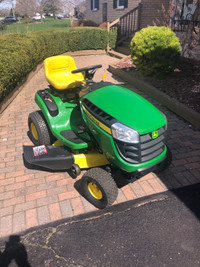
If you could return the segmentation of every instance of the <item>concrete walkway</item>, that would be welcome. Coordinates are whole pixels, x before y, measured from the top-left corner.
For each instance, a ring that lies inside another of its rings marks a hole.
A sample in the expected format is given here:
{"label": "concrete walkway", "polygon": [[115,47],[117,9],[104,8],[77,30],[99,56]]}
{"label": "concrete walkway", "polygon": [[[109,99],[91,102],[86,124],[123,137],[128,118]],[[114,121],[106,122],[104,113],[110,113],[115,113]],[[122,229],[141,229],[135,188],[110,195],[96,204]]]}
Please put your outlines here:
{"label": "concrete walkway", "polygon": [[[23,89],[3,113],[0,117],[0,221],[0,237],[16,233],[35,226],[45,224],[57,220],[96,210],[93,206],[80,196],[74,188],[74,180],[69,177],[68,173],[52,173],[26,169],[23,164],[22,155],[23,145],[32,145],[27,135],[28,126],[27,123],[28,114],[38,109],[34,101],[34,96],[37,90],[45,88],[48,86],[44,76],[44,70],[40,69],[26,84]],[[149,100],[167,115],[168,119],[169,137],[168,144],[172,151],[173,155],[173,161],[171,167],[158,177],[152,173],[145,176],[139,180],[120,189],[117,200],[114,204],[119,203],[171,189],[193,184],[200,182],[200,132],[195,130],[186,122],[153,100],[146,97]],[[108,65],[114,63],[117,59],[104,55],[91,55],[87,56],[74,56],[78,68],[101,63],[104,67],[96,72],[94,81],[101,80],[103,74],[107,75],[107,81],[122,85],[134,91],[138,92],[137,90],[111,74],[107,71]]]}

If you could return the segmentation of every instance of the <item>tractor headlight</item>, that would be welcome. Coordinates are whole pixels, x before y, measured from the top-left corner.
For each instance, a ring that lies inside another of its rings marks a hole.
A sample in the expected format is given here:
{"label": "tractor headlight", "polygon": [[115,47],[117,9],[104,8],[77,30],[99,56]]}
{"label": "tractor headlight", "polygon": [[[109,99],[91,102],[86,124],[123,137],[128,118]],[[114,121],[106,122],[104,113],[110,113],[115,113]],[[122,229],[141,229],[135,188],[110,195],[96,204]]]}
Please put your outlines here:
{"label": "tractor headlight", "polygon": [[117,122],[118,123],[114,123],[111,127],[113,137],[117,139],[118,140],[129,143],[139,143],[139,136],[138,132],[122,124]]}

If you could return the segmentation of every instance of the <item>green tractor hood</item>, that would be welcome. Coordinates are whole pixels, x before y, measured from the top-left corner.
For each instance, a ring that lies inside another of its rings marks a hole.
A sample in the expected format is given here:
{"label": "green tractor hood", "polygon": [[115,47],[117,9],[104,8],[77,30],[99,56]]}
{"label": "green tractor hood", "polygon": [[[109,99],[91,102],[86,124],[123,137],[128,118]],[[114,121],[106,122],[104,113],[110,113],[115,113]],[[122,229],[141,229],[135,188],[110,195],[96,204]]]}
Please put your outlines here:
{"label": "green tractor hood", "polygon": [[145,134],[160,128],[166,124],[165,119],[161,112],[157,109],[150,103],[142,97],[135,93],[125,88],[115,85],[109,85],[89,93],[82,98],[87,99],[93,104],[97,107],[111,116],[120,122],[132,128],[137,131],[141,135]]}

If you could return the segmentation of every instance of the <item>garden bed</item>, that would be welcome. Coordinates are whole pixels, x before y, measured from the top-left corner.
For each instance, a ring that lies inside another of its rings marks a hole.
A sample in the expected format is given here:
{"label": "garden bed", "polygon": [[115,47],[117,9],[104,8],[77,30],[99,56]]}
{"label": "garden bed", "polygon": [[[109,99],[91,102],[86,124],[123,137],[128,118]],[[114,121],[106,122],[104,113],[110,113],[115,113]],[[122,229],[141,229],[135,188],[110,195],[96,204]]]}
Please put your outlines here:
{"label": "garden bed", "polygon": [[[180,62],[174,72],[170,75],[162,79],[157,79],[150,77],[145,77],[141,76],[142,79],[162,92],[181,103],[194,110],[200,113],[200,61],[195,60],[191,59],[182,58]],[[135,65],[133,64],[130,55],[124,59],[118,62],[115,66],[120,69],[128,73],[138,73]]]}

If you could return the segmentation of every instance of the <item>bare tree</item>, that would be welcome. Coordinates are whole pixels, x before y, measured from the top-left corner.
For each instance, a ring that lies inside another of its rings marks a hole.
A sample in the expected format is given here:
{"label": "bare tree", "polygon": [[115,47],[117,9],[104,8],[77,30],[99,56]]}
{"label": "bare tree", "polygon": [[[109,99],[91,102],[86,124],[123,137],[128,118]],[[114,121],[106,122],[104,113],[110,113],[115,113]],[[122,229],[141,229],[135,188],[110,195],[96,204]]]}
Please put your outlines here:
{"label": "bare tree", "polygon": [[33,15],[35,10],[34,11],[35,7],[35,0],[16,0],[15,12],[21,16],[23,16],[28,17]]}
{"label": "bare tree", "polygon": [[36,14],[34,13],[39,13],[41,17],[41,21],[43,21],[43,16],[44,10],[43,1],[41,0],[16,0],[16,7],[15,9],[18,14],[22,16],[32,16]]}
{"label": "bare tree", "polygon": [[157,10],[157,18],[154,22],[154,25],[159,26],[163,26],[170,27],[174,31],[175,31],[180,41],[182,49],[182,56],[192,56],[195,50],[200,47],[200,22],[199,24],[200,18],[200,0],[194,0],[192,4],[187,4],[191,2],[186,1],[174,0],[170,0],[168,9],[163,4],[161,10]]}
{"label": "bare tree", "polygon": [[190,18],[189,16],[188,20],[185,20],[186,24],[183,28],[179,35],[180,35],[180,40],[182,47],[182,55],[192,57],[193,54],[195,54],[195,50],[199,49],[196,52],[199,54],[200,42],[200,27],[199,23],[200,11],[200,0],[196,0],[196,4],[195,2],[196,8],[194,12],[195,13],[190,14]]}
{"label": "bare tree", "polygon": [[82,6],[84,6],[85,0],[62,0],[63,2],[63,6],[66,12],[67,11],[70,15],[74,15],[74,10],[76,7],[79,11],[81,8],[81,13],[82,11]]}
{"label": "bare tree", "polygon": [[0,0],[0,5],[2,3],[6,3],[11,4],[12,8],[11,7],[12,13],[12,15],[15,16],[14,7],[14,0]]}
{"label": "bare tree", "polygon": [[43,22],[43,15],[45,7],[44,6],[43,0],[35,0],[35,8],[34,8],[36,12],[40,14],[41,18],[41,22]]}
{"label": "bare tree", "polygon": [[156,26],[162,26],[169,27],[171,22],[171,20],[173,16],[174,5],[172,1],[170,0],[169,2],[169,6],[164,6],[166,5],[162,4],[161,9],[157,10],[156,13],[155,20],[154,18],[153,24]]}
{"label": "bare tree", "polygon": [[53,15],[54,19],[56,19],[56,13],[58,13],[62,11],[63,7],[63,1],[61,0],[42,0],[42,4],[44,8],[44,9],[46,12],[50,12],[54,14]]}

